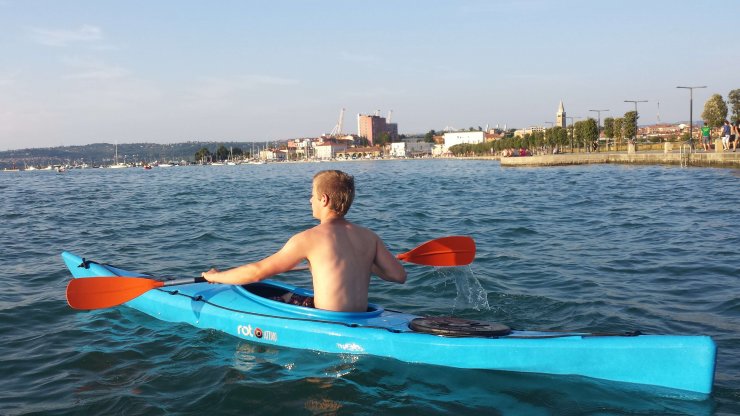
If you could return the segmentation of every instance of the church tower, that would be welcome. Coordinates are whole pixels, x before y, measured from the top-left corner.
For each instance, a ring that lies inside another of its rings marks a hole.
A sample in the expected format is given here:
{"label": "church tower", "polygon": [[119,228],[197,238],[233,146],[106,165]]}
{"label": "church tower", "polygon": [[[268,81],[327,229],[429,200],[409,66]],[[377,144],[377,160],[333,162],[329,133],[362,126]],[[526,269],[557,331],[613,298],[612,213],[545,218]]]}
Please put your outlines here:
{"label": "church tower", "polygon": [[561,100],[559,104],[558,113],[557,111],[555,126],[559,126],[565,128],[566,126],[566,112],[565,112],[562,100]]}

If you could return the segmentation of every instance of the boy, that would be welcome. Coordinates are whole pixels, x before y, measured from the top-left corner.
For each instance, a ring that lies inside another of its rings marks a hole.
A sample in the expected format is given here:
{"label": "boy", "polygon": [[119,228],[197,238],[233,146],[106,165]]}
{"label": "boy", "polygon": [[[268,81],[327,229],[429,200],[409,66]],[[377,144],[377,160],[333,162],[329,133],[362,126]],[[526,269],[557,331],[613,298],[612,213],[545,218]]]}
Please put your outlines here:
{"label": "boy", "polygon": [[308,261],[312,275],[314,294],[313,304],[316,308],[334,311],[353,312],[363,312],[367,310],[370,275],[374,274],[388,281],[405,283],[406,273],[400,262],[388,251],[383,242],[374,232],[351,223],[344,218],[352,203],[355,192],[353,176],[337,170],[320,171],[314,176],[310,201],[314,218],[320,221],[319,225],[295,235],[278,251],[265,259],[222,272],[212,269],[201,274],[208,282],[230,284],[243,284],[255,282],[292,269],[304,260]]}
{"label": "boy", "polygon": [[711,128],[708,126],[706,121],[705,120],[701,129],[702,138],[701,139],[704,150],[708,152],[711,148],[710,141],[711,137]]}

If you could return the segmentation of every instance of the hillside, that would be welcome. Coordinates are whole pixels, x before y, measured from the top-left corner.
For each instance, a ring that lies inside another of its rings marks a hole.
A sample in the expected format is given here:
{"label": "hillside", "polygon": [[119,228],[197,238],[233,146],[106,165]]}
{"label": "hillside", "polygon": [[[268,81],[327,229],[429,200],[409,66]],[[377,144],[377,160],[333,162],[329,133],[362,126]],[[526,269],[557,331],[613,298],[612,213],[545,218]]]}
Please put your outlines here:
{"label": "hillside", "polygon": [[[66,164],[70,165],[86,163],[90,165],[108,165],[114,163],[116,145],[109,143],[96,143],[87,145],[44,148],[34,148],[4,151],[0,151],[0,169],[29,166],[44,167],[44,166]],[[187,142],[171,144],[140,143],[118,144],[118,162],[129,162],[179,161],[182,160],[191,161],[198,150],[204,147],[208,148],[213,154],[219,146],[239,148],[249,155],[253,146],[257,147],[257,143],[247,142]]]}

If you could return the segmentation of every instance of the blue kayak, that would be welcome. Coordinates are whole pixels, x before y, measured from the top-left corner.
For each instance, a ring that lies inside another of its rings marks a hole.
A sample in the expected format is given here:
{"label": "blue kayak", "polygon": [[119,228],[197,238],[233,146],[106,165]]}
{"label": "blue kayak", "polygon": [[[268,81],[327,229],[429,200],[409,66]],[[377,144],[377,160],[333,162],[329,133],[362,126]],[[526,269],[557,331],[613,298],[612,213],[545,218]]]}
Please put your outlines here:
{"label": "blue kayak", "polygon": [[[163,321],[187,323],[197,327],[215,329],[249,341],[276,346],[345,354],[363,354],[391,358],[405,362],[460,368],[581,376],[598,379],[669,388],[704,394],[711,393],[715,367],[716,345],[709,336],[645,335],[638,332],[597,334],[593,333],[513,330],[501,324],[447,317],[424,317],[385,309],[372,303],[366,312],[335,312],[293,305],[275,300],[290,292],[303,296],[312,296],[311,291],[280,282],[266,280],[261,282],[240,286],[197,283],[153,289],[124,304]],[[61,256],[74,278],[102,276],[150,276],[87,260],[65,251]]]}

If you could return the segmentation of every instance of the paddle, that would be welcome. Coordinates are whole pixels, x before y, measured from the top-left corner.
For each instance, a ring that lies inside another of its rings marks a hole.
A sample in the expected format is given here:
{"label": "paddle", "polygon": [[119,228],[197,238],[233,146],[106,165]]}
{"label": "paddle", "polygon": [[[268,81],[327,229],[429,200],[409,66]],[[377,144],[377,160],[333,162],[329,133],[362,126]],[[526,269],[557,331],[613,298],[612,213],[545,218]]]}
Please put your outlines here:
{"label": "paddle", "polygon": [[[78,278],[71,280],[67,287],[66,294],[68,303],[72,308],[89,310],[106,308],[116,306],[129,301],[152,289],[169,286],[206,282],[204,277],[176,279],[167,281],[160,281],[142,277],[114,276],[110,277],[98,277]],[[431,266],[460,266],[470,264],[475,256],[475,244],[472,238],[464,236],[450,236],[429,241],[407,252],[397,255],[398,259],[406,262]]]}

